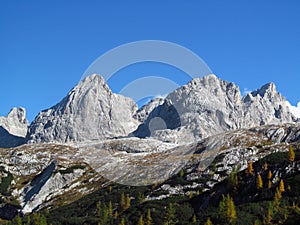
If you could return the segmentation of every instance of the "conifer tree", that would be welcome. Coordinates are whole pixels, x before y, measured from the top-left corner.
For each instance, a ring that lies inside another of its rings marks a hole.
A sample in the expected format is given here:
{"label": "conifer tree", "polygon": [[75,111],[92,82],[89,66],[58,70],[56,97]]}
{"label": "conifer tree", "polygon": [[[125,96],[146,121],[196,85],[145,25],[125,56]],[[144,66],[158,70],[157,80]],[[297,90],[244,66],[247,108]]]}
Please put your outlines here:
{"label": "conifer tree", "polygon": [[22,225],[22,221],[20,216],[19,213],[15,219],[15,221],[16,225]]}
{"label": "conifer tree", "polygon": [[294,162],[295,158],[295,152],[293,147],[292,146],[291,144],[289,147],[289,160],[292,164]]}
{"label": "conifer tree", "polygon": [[268,181],[268,188],[269,190],[272,186],[272,183],[269,179]]}
{"label": "conifer tree", "polygon": [[129,194],[126,195],[125,204],[125,209],[128,209],[129,208],[131,204],[131,200]]}
{"label": "conifer tree", "polygon": [[284,182],[281,178],[280,182],[279,187],[281,193],[285,192],[285,187]]}
{"label": "conifer tree", "polygon": [[269,225],[273,224],[272,223],[273,216],[274,212],[273,211],[273,207],[271,203],[270,202],[267,212],[267,214],[264,220],[264,224]]}
{"label": "conifer tree", "polygon": [[138,225],[144,225],[144,223],[143,216],[141,215],[138,221]]}
{"label": "conifer tree", "polygon": [[212,220],[211,222],[210,218],[208,218],[204,225],[213,225]]}
{"label": "conifer tree", "polygon": [[267,175],[268,180],[271,180],[273,175],[270,169],[268,172],[268,177]]}
{"label": "conifer tree", "polygon": [[168,208],[167,209],[165,216],[165,221],[164,225],[174,225],[176,224],[175,219],[175,209],[172,203],[170,203]]}
{"label": "conifer tree", "polygon": [[227,196],[222,195],[222,199],[219,205],[219,210],[221,217],[226,223],[230,224],[234,224],[236,219],[236,215],[235,206],[233,200],[228,193]]}
{"label": "conifer tree", "polygon": [[125,210],[125,206],[126,204],[125,199],[125,195],[123,191],[121,194],[120,201],[120,205],[122,210]]}
{"label": "conifer tree", "polygon": [[194,224],[196,224],[197,220],[197,219],[196,215],[193,215],[192,222]]}
{"label": "conifer tree", "polygon": [[113,208],[112,203],[110,200],[108,207],[108,216],[111,218],[113,215]]}
{"label": "conifer tree", "polygon": [[122,216],[121,223],[120,221],[119,225],[125,225],[125,220]]}
{"label": "conifer tree", "polygon": [[264,170],[267,171],[268,170],[268,166],[267,162],[265,162],[263,168],[264,166]]}
{"label": "conifer tree", "polygon": [[258,174],[256,182],[256,186],[258,190],[262,189],[263,187],[263,183],[262,178],[260,174]]}
{"label": "conifer tree", "polygon": [[114,214],[114,219],[117,219],[118,217],[118,211],[116,210]]}
{"label": "conifer tree", "polygon": [[249,175],[253,176],[254,174],[253,163],[251,160],[248,164],[248,167],[246,171],[248,175]]}
{"label": "conifer tree", "polygon": [[151,210],[149,209],[147,210],[146,225],[153,225],[153,220],[151,214]]}

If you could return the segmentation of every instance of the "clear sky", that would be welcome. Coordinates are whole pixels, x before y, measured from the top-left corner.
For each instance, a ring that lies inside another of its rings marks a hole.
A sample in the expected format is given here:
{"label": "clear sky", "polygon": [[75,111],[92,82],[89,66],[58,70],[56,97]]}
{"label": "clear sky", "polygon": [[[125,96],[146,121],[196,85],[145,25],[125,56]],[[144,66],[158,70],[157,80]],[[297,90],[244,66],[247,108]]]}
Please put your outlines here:
{"label": "clear sky", "polygon": [[[87,67],[98,57],[107,51],[122,44],[129,42],[149,39],[170,41],[186,47],[198,54],[208,65],[215,74],[223,79],[235,82],[243,90],[254,90],[266,83],[272,81],[276,83],[278,90],[295,106],[300,100],[299,88],[300,73],[300,1],[296,0],[285,1],[273,0],[232,0],[217,1],[213,0],[141,1],[115,1],[73,1],[69,0],[59,1],[11,1],[0,0],[0,76],[1,80],[0,97],[0,115],[6,115],[13,106],[24,106],[27,110],[30,122],[39,111],[50,107],[62,99],[73,86],[77,84]],[[134,71],[144,73],[137,67]],[[159,73],[159,65],[155,72]]]}

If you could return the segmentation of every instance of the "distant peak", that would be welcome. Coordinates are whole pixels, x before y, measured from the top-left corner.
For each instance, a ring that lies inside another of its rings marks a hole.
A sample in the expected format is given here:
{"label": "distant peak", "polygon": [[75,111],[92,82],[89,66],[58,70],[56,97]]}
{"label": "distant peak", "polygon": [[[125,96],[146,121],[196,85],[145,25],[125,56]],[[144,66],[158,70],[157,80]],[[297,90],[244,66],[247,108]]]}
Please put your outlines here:
{"label": "distant peak", "polygon": [[83,79],[80,81],[84,83],[94,81],[104,81],[104,79],[101,75],[94,73],[96,74],[92,74],[83,78]]}
{"label": "distant peak", "polygon": [[255,91],[251,93],[254,97],[258,95],[261,95],[259,96],[263,97],[267,94],[273,95],[277,93],[276,86],[273,82],[269,82],[271,83],[268,83],[262,86],[262,87]]}

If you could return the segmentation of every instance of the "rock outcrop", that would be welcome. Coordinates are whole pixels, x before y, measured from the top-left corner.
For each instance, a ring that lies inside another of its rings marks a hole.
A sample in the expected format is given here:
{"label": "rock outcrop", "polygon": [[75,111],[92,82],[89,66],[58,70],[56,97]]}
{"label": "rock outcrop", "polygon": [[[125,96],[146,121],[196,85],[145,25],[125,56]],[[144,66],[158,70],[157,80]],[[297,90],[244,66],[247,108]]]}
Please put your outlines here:
{"label": "rock outcrop", "polygon": [[7,117],[0,117],[0,147],[5,148],[10,147],[14,147],[22,144],[25,143],[25,137],[27,133],[28,127],[28,122],[26,118],[26,111],[24,108],[20,107],[18,108],[14,108],[8,113]]}
{"label": "rock outcrop", "polygon": [[94,74],[83,79],[78,85],[73,88],[63,100],[51,108],[41,112],[37,116],[30,126],[28,136],[29,143],[58,142],[62,143],[73,142],[77,142],[91,140],[98,140],[117,137],[126,135],[134,130],[138,126],[139,122],[132,117],[137,109],[136,103],[129,98],[112,93],[105,81],[101,76]]}
{"label": "rock outcrop", "polygon": [[180,143],[193,142],[194,140],[203,138],[230,130],[253,127],[268,124],[277,124],[294,122],[295,119],[289,110],[286,104],[286,100],[276,90],[276,86],[272,83],[268,84],[257,90],[242,97],[238,86],[233,83],[221,80],[214,75],[194,79],[187,84],[179,88],[167,96],[163,104],[161,104],[148,113],[149,115],[142,125],[133,133],[135,136],[142,137],[152,136],[161,140]]}

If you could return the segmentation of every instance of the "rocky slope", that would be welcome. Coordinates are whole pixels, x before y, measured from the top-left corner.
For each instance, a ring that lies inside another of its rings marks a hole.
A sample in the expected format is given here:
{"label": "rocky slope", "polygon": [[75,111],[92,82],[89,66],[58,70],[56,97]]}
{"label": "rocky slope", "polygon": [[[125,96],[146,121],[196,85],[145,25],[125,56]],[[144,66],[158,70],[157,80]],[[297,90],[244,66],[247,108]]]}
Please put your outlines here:
{"label": "rocky slope", "polygon": [[136,128],[139,123],[132,117],[137,108],[134,102],[130,99],[121,95],[113,94],[102,77],[97,75],[92,75],[87,77],[71,90],[65,98],[56,105],[49,109],[41,112],[39,114],[32,123],[29,128],[29,132],[27,137],[30,143],[59,142],[57,143],[77,142],[89,140],[98,140],[121,136],[125,136]]}
{"label": "rocky slope", "polygon": [[287,107],[285,98],[278,93],[273,83],[268,84],[257,90],[242,97],[238,86],[234,84],[220,79],[213,75],[194,79],[187,84],[179,88],[167,96],[163,103],[156,107],[151,112],[145,113],[149,115],[145,121],[133,134],[139,137],[143,137],[152,136],[161,140],[172,142],[181,143],[193,142],[195,139],[203,138],[230,130],[253,127],[268,124],[278,124],[295,122],[296,120]]}
{"label": "rocky slope", "polygon": [[[223,180],[232,172],[234,168],[245,169],[249,161],[254,162],[274,152],[287,152],[289,144],[300,147],[300,125],[287,125],[272,125],[234,131],[212,136],[206,139],[187,145],[178,146],[161,142],[157,140],[130,138],[115,140],[110,140],[94,143],[87,143],[72,147],[64,145],[52,144],[33,144],[25,145],[12,149],[0,149],[1,162],[0,163],[1,175],[0,190],[1,194],[0,217],[8,218],[7,209],[14,215],[19,210],[26,213],[44,208],[58,206],[75,200],[114,181],[137,186],[154,183],[162,183],[157,188],[147,194],[146,199],[150,200],[166,198],[173,195],[187,195],[197,189],[208,190]],[[179,172],[182,167],[186,170],[184,177],[186,185],[178,184],[168,179]],[[10,211],[13,206],[14,210]]]}
{"label": "rocky slope", "polygon": [[8,113],[7,117],[0,117],[0,147],[13,147],[25,143],[25,137],[27,133],[28,127],[28,122],[26,118],[26,111],[24,108],[20,107],[18,108],[14,108]]}

